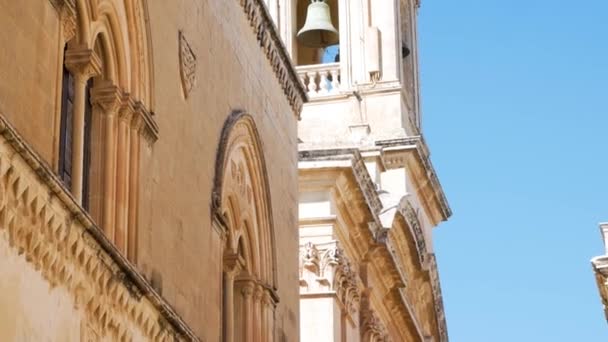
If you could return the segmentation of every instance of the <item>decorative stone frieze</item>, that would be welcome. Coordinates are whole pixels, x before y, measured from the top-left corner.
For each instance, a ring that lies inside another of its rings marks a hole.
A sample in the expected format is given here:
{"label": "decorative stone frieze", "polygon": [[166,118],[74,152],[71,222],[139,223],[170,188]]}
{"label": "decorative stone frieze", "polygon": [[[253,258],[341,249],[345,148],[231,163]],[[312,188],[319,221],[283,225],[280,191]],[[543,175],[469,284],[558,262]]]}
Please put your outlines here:
{"label": "decorative stone frieze", "polygon": [[135,333],[151,341],[198,341],[197,337],[126,259],[116,249],[94,224],[86,212],[82,210],[50,169],[15,131],[0,114],[0,239],[5,239],[14,253],[22,256],[53,287],[65,288],[75,301],[75,310],[82,310],[90,330],[117,341],[130,341]]}
{"label": "decorative stone frieze", "polygon": [[308,100],[306,91],[301,83],[295,68],[289,55],[274,24],[273,20],[265,5],[264,0],[237,0],[242,7],[246,15],[252,29],[270,64],[295,114],[299,119],[303,104]]}

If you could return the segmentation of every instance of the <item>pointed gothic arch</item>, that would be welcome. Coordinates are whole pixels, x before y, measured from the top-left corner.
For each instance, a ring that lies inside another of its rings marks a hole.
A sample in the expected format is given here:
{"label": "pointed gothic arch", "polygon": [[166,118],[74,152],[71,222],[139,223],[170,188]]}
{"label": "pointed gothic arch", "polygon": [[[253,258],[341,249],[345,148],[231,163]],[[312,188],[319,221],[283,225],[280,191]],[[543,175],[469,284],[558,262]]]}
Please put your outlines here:
{"label": "pointed gothic arch", "polygon": [[223,327],[224,341],[272,341],[274,328],[274,312],[278,299],[276,292],[276,263],[275,246],[269,185],[261,141],[252,116],[242,111],[235,111],[227,119],[222,130],[215,168],[214,187],[212,194],[212,212],[219,217],[225,231],[224,258],[224,282]]}

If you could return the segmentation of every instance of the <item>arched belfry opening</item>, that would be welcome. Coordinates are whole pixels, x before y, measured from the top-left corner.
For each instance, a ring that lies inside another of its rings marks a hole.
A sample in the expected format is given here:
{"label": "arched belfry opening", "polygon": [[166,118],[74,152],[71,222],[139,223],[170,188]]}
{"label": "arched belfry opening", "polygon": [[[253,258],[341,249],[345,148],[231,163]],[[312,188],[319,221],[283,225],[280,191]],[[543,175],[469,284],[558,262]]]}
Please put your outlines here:
{"label": "arched belfry opening", "polygon": [[213,213],[219,220],[225,233],[223,249],[223,341],[231,342],[242,341],[274,341],[274,314],[278,300],[276,282],[276,258],[271,205],[266,168],[259,136],[252,117],[241,111],[230,114],[223,128],[216,163],[213,196]]}
{"label": "arched belfry opening", "polygon": [[295,60],[296,64],[300,66],[305,65],[324,64],[338,62],[340,58],[339,53],[339,13],[338,0],[298,0],[296,11],[297,37],[297,52]]}

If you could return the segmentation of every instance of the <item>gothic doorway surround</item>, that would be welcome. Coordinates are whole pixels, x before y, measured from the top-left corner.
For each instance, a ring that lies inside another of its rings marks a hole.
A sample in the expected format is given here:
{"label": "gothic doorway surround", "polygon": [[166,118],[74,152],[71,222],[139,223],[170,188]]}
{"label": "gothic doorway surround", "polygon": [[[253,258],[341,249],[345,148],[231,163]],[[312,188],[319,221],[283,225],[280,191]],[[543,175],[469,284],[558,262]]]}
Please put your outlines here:
{"label": "gothic doorway surround", "polygon": [[214,188],[212,195],[212,212],[224,231],[223,260],[223,341],[229,342],[240,341],[273,341],[275,308],[277,304],[275,243],[274,238],[271,206],[265,162],[262,151],[261,141],[252,116],[242,111],[235,111],[227,118],[222,131],[215,167]]}

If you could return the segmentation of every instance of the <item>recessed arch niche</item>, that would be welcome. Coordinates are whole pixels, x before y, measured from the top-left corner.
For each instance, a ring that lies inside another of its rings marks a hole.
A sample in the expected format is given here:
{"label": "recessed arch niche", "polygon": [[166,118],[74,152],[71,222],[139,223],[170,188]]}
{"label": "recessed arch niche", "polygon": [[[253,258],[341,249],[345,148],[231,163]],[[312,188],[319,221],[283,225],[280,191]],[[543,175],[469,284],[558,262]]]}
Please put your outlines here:
{"label": "recessed arch niche", "polygon": [[216,162],[212,207],[215,217],[219,218],[225,238],[223,248],[223,341],[273,341],[274,313],[278,300],[276,284],[276,262],[271,203],[269,192],[265,161],[263,156],[261,142],[252,116],[242,111],[234,111],[226,121],[222,131]]}

